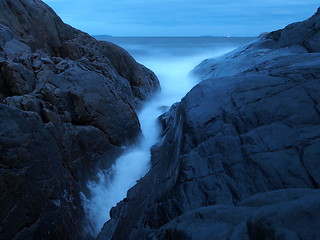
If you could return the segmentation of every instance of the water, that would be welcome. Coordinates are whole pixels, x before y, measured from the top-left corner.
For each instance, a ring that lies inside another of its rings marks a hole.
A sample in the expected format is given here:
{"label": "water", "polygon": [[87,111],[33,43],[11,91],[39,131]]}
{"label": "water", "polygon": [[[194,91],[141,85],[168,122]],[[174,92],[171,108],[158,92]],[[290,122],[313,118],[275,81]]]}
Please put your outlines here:
{"label": "water", "polygon": [[160,81],[161,87],[161,91],[154,96],[149,102],[145,103],[143,108],[138,114],[141,125],[143,136],[137,145],[129,147],[110,169],[98,173],[99,183],[91,182],[87,184],[92,193],[92,199],[83,199],[86,212],[91,225],[90,228],[92,235],[97,235],[103,225],[109,218],[109,210],[126,196],[127,190],[135,184],[137,180],[144,176],[148,170],[150,159],[150,147],[158,141],[158,137],[160,133],[160,127],[156,119],[160,115],[174,103],[179,101],[196,83],[197,81],[189,76],[189,72],[204,59],[218,56],[228,52],[245,43],[252,41],[254,38],[218,38],[210,37],[188,38],[150,38],[132,37],[128,38],[122,37],[97,37],[98,39],[110,41],[125,48],[136,60],[155,72]]}

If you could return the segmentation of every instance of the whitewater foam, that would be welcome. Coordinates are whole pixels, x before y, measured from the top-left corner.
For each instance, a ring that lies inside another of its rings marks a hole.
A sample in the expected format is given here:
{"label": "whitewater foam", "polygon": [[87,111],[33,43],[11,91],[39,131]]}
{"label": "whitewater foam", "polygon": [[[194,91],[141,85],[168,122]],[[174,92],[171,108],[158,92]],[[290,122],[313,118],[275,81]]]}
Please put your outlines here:
{"label": "whitewater foam", "polygon": [[[160,128],[157,118],[163,113],[163,109],[167,109],[173,104],[181,99],[196,83],[195,79],[192,79],[189,73],[192,69],[196,65],[206,58],[221,55],[233,49],[229,47],[227,48],[222,48],[218,51],[181,57],[168,56],[164,53],[160,54],[158,50],[156,55],[135,55],[138,51],[132,52],[137,61],[143,64],[154,71],[160,80],[162,90],[154,96],[151,100],[144,104],[143,108],[138,114],[141,125],[143,136],[137,145],[128,147],[122,156],[118,158],[113,166],[109,170],[99,171],[98,176],[98,182],[88,182],[88,188],[90,189],[92,197],[87,200],[83,195],[84,208],[90,223],[90,230],[95,237],[108,219],[109,221],[109,210],[125,197],[127,192],[136,182],[146,174],[149,168],[150,158],[150,148],[159,140]],[[151,50],[148,52],[156,52]]]}

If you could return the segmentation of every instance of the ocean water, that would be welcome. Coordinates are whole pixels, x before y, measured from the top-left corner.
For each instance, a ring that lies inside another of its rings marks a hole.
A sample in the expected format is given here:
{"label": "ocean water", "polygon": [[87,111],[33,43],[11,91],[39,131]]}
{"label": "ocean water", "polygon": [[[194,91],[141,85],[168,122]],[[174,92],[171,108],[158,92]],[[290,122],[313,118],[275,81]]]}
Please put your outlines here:
{"label": "ocean water", "polygon": [[256,38],[249,37],[118,37],[98,36],[94,37],[99,40],[112,42],[124,48],[137,60],[142,63],[147,58],[164,58],[169,57],[178,58],[191,58],[199,56],[210,57],[216,56],[219,52],[230,49],[233,49],[252,41]]}
{"label": "ocean water", "polygon": [[190,71],[198,64],[206,58],[211,58],[220,56],[236,48],[254,40],[254,38],[203,37],[157,37],[112,37],[96,36],[97,39],[113,42],[127,50],[136,60],[155,72],[160,81],[161,90],[146,103],[138,114],[141,125],[143,136],[137,145],[127,147],[123,155],[119,157],[111,169],[105,170],[101,170],[98,174],[99,182],[89,182],[88,186],[92,194],[92,199],[83,198],[83,202],[87,217],[89,223],[87,227],[89,232],[94,236],[96,236],[105,222],[109,220],[109,210],[126,196],[127,190],[133,186],[137,181],[146,174],[149,168],[150,156],[150,148],[159,140],[160,128],[157,118],[173,104],[181,100],[184,96],[198,81],[189,75]]}

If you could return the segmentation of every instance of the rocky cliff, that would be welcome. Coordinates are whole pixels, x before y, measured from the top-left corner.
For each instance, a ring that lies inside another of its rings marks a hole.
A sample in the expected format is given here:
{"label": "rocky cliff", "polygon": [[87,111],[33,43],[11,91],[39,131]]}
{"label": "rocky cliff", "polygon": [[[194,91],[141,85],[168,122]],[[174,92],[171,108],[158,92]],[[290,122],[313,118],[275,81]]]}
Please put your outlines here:
{"label": "rocky cliff", "polygon": [[143,101],[159,88],[159,82],[152,72],[136,62],[126,51],[110,43],[97,41],[88,35],[65,24],[61,20],[48,6],[39,0],[0,0],[0,193],[0,239],[87,239],[83,234],[83,212],[79,195],[80,191],[86,192],[85,186],[89,176],[93,176],[97,168],[110,166],[121,152],[121,146],[132,143],[140,132],[140,125],[135,111]]}
{"label": "rocky cliff", "polygon": [[266,35],[255,41],[220,58],[206,60],[195,68],[194,72],[202,81],[185,96],[182,101],[161,117],[164,127],[162,140],[152,149],[152,168],[138,184],[128,191],[128,197],[111,210],[111,220],[107,222],[98,237],[99,240],[142,239],[174,240],[237,239],[320,239],[320,158],[320,8],[315,15],[303,22],[292,24],[283,29]]}

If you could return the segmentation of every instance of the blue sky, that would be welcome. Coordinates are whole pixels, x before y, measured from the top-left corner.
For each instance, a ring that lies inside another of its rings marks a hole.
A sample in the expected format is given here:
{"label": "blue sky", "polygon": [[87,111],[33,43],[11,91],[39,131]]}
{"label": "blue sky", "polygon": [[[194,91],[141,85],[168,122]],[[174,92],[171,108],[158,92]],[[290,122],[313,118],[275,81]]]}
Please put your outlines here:
{"label": "blue sky", "polygon": [[254,36],[258,35],[262,32],[276,30],[285,26],[290,23],[303,20],[311,16],[320,6],[320,0],[44,0],[48,5],[52,7],[65,22],[81,30],[93,35],[136,36],[199,36],[203,35],[222,36]]}

